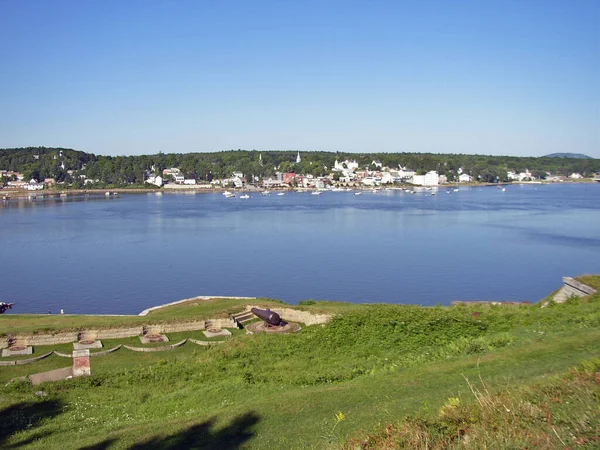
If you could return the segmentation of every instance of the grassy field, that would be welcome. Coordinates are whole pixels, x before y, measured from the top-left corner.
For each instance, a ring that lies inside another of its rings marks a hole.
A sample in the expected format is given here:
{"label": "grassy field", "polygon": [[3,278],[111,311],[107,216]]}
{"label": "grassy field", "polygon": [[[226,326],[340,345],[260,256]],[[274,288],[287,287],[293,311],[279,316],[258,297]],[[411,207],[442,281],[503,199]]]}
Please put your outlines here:
{"label": "grassy field", "polygon": [[[0,448],[80,448],[99,449],[118,448],[358,448],[483,448],[553,448],[568,447],[595,448],[600,420],[598,363],[592,359],[600,357],[600,293],[591,297],[558,305],[488,306],[482,305],[426,308],[388,305],[336,305],[332,303],[305,304],[301,308],[313,311],[344,312],[327,325],[306,327],[298,334],[284,336],[246,335],[240,331],[219,346],[203,347],[189,343],[168,353],[135,353],[122,349],[110,355],[92,358],[92,376],[34,387],[19,381],[4,385],[10,378],[69,365],[70,361],[53,356],[30,366],[0,367]],[[137,339],[104,341],[105,349],[124,342],[141,347]],[[197,332],[168,335],[172,344],[187,336],[199,337]],[[532,444],[536,432],[544,438]],[[52,347],[67,352],[69,345]],[[580,367],[570,375],[564,375],[573,367]],[[501,404],[512,412],[502,414]]]}

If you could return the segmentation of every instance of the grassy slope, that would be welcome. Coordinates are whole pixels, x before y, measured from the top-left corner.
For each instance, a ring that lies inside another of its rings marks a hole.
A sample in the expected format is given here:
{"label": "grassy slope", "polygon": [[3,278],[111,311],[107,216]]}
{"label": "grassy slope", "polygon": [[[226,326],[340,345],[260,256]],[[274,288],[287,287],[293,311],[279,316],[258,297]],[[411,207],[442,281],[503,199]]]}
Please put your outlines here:
{"label": "grassy slope", "polygon": [[[41,399],[33,395],[39,388],[16,383],[2,389],[0,396],[0,436],[10,436],[3,444],[28,443],[31,448],[75,448],[105,442],[100,448],[126,448],[153,438],[140,447],[192,448],[195,441],[222,447],[227,443],[258,448],[333,448],[363,429],[372,430],[419,410],[439,411],[448,398],[472,395],[463,375],[472,380],[481,376],[492,390],[511,388],[543,380],[588,358],[600,356],[600,295],[589,300],[573,301],[541,309],[537,306],[430,308],[391,306],[364,306],[352,309],[326,327],[314,326],[292,336],[238,336],[217,349],[188,345],[169,353],[133,354],[124,350],[92,360],[93,377],[42,386],[48,396]],[[0,381],[33,371],[34,366],[0,368]],[[68,365],[54,356],[35,365],[34,372]],[[44,411],[45,418],[36,423],[34,411]],[[344,420],[336,424],[335,414],[344,413]],[[319,309],[319,304],[304,307]],[[175,343],[179,336],[170,336]]]}

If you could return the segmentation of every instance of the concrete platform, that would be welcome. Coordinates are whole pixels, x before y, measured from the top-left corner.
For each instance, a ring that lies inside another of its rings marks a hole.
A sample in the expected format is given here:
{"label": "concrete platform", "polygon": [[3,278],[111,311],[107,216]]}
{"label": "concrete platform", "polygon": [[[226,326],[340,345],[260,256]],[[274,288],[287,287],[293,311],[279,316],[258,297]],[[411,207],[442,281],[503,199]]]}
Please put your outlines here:
{"label": "concrete platform", "polygon": [[31,355],[33,352],[33,348],[32,346],[28,346],[26,347],[17,349],[13,348],[6,348],[2,350],[2,357],[14,356],[27,355]]}
{"label": "concrete platform", "polygon": [[73,343],[74,350],[94,349],[103,347],[102,342],[99,340],[95,340],[91,342],[88,342],[82,341],[75,343]]}
{"label": "concrete platform", "polygon": [[41,383],[46,382],[59,381],[72,378],[73,377],[72,368],[70,367],[66,367],[36,374],[33,374],[28,377],[33,385],[38,385]]}
{"label": "concrete platform", "polygon": [[158,343],[163,342],[169,342],[169,340],[167,336],[162,334],[158,335],[146,335],[140,336],[140,340],[142,344]]}
{"label": "concrete platform", "polygon": [[231,336],[231,332],[229,330],[225,329],[215,330],[210,329],[206,330],[203,330],[203,334],[208,338],[224,336]]}

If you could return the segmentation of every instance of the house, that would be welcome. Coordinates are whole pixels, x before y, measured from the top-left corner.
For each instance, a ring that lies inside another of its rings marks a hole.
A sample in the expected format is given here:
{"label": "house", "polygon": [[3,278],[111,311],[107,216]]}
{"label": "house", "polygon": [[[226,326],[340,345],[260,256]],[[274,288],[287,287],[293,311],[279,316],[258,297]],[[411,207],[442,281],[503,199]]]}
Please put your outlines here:
{"label": "house", "polygon": [[9,178],[15,177],[16,181],[22,181],[23,179],[23,174],[19,173],[19,172],[4,170],[0,170],[0,177],[4,177]]}
{"label": "house", "polygon": [[163,184],[163,180],[161,176],[151,176],[146,179],[146,183],[152,184],[156,186],[161,187]]}
{"label": "house", "polygon": [[294,181],[295,181],[296,175],[296,174],[292,172],[288,172],[283,174],[283,183],[290,184]]}
{"label": "house", "polygon": [[423,175],[414,175],[411,182],[412,184],[424,186],[435,186],[439,184],[439,176],[437,171],[431,171]]}
{"label": "house", "polygon": [[238,188],[242,188],[243,186],[243,180],[239,177],[234,175],[230,178],[230,182],[233,183],[234,187]]}
{"label": "house", "polygon": [[392,174],[391,172],[384,172],[382,173],[381,182],[383,184],[392,184],[395,182],[395,178]]}
{"label": "house", "polygon": [[352,171],[356,170],[359,166],[356,160],[351,161],[346,159],[346,160],[340,163],[338,160],[335,161],[334,166],[332,170],[337,171],[342,171],[345,169]]}
{"label": "house", "polygon": [[371,164],[372,165],[378,168],[382,168],[382,163],[378,160],[373,160]]}
{"label": "house", "polygon": [[36,179],[31,179],[30,181],[23,186],[26,190],[34,191],[36,190],[40,190],[44,189],[44,184],[42,183],[38,183]]}
{"label": "house", "polygon": [[173,174],[172,176],[174,179],[176,183],[183,184],[184,180],[185,182],[185,176],[179,173],[177,174]]}
{"label": "house", "polygon": [[403,181],[406,180],[410,180],[416,173],[414,170],[410,169],[400,166],[399,168],[398,175]]}
{"label": "house", "polygon": [[527,168],[525,172],[518,173],[518,174],[513,171],[507,171],[507,178],[511,180],[516,180],[520,181],[529,180],[534,180],[535,178]]}
{"label": "house", "polygon": [[371,176],[367,176],[361,180],[361,184],[365,185],[366,186],[376,186],[381,184],[381,178],[379,177]]}
{"label": "house", "polygon": [[471,175],[464,173],[463,173],[459,175],[459,182],[463,183],[467,183],[472,182],[473,178]]}
{"label": "house", "polygon": [[284,184],[282,180],[281,180],[276,177],[264,177],[262,181],[262,186],[266,188],[280,187],[284,186]]}
{"label": "house", "polygon": [[572,173],[569,177],[569,178],[574,179],[581,179],[584,177],[579,173]]}
{"label": "house", "polygon": [[163,176],[172,176],[180,173],[180,169],[176,168],[169,168],[163,170]]}

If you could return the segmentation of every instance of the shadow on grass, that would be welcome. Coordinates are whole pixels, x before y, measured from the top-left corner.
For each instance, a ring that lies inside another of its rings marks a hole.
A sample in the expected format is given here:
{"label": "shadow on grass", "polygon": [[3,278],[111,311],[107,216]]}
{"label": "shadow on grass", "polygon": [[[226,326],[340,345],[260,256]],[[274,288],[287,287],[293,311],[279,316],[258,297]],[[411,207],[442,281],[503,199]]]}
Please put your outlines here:
{"label": "shadow on grass", "polygon": [[12,443],[7,443],[14,435],[25,430],[30,431],[36,427],[42,420],[54,418],[62,412],[62,402],[54,400],[48,400],[36,402],[26,402],[12,405],[0,411],[0,448],[5,449],[14,449],[26,446],[37,440],[47,437],[50,433],[37,433],[25,439]]}
{"label": "shadow on grass", "polygon": [[209,449],[232,450],[237,449],[254,435],[253,427],[258,423],[261,417],[251,411],[233,420],[231,424],[223,428],[217,430],[213,430],[215,419],[213,418],[175,434],[163,437],[154,437],[129,447],[129,450],[155,449],[159,450],[192,449]]}

